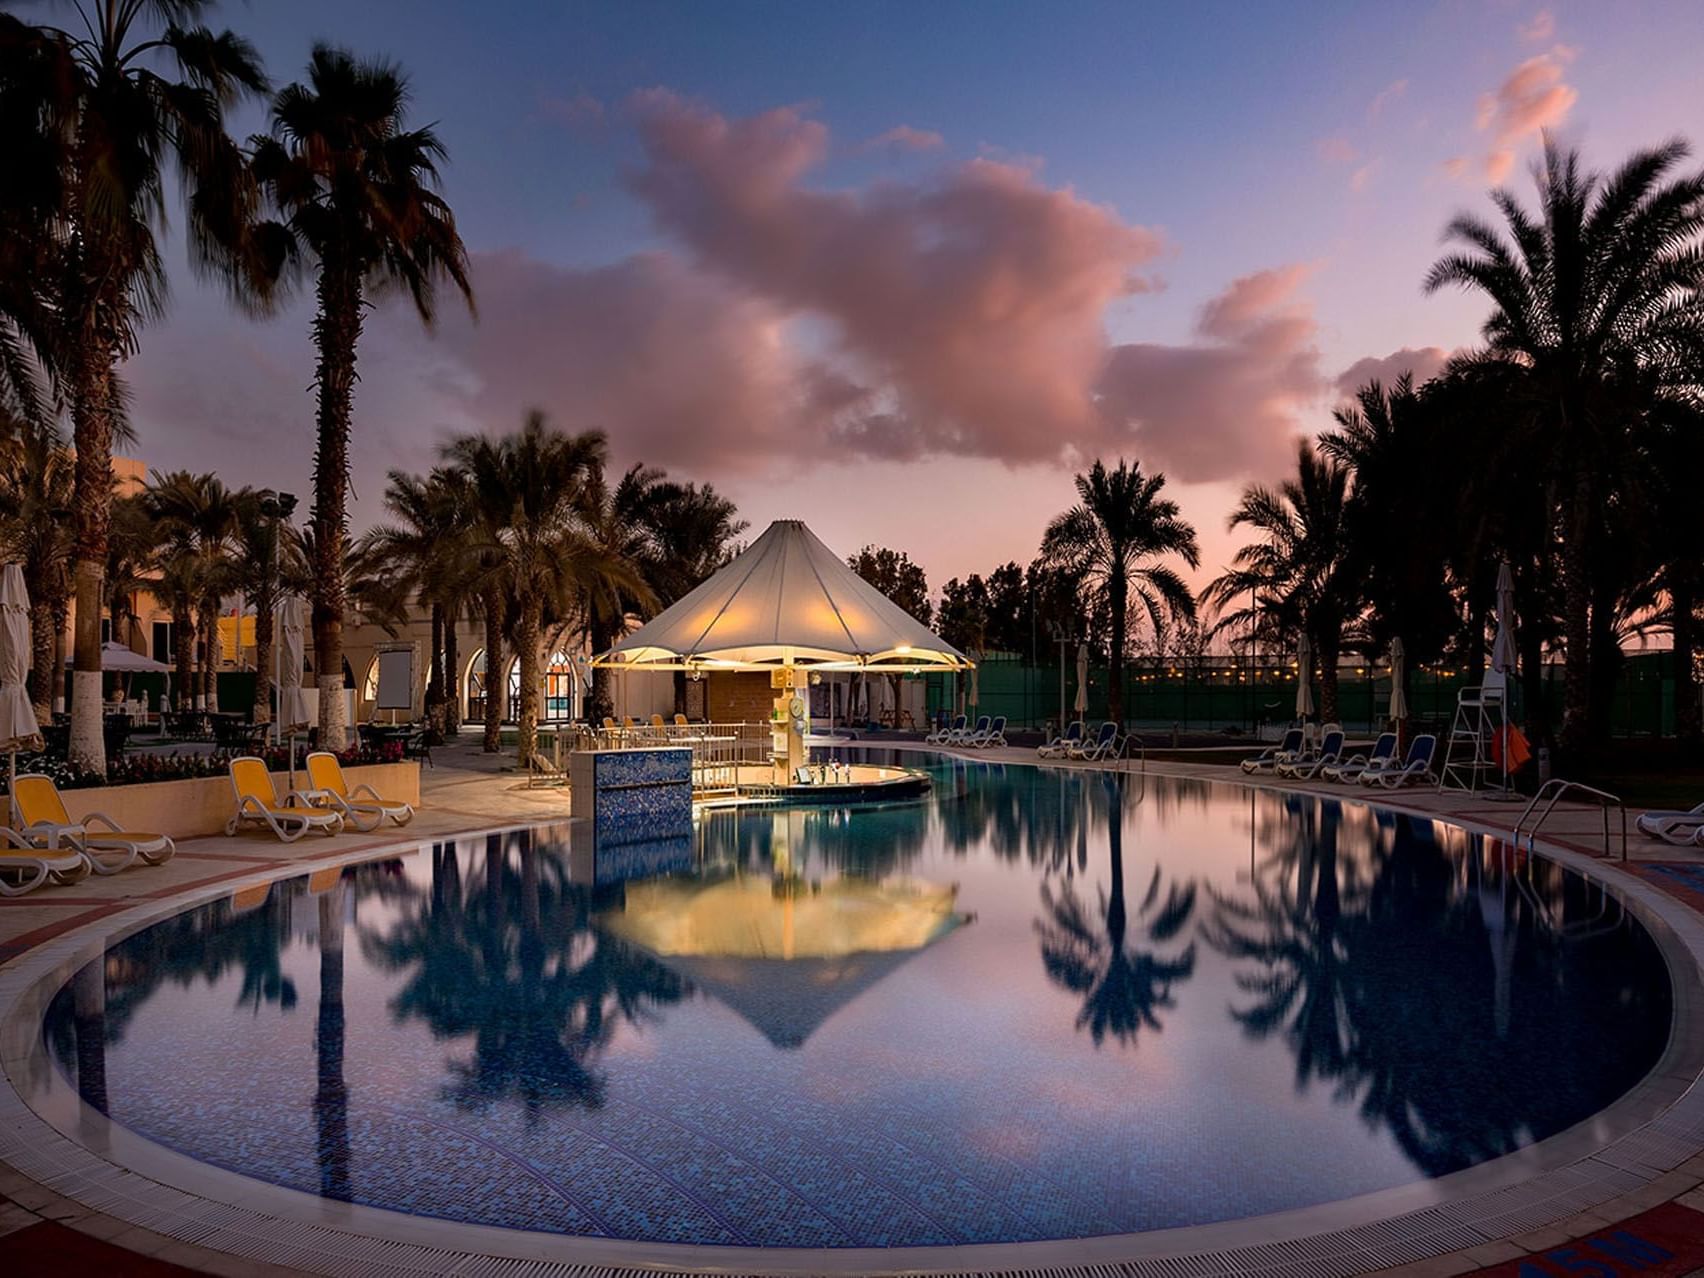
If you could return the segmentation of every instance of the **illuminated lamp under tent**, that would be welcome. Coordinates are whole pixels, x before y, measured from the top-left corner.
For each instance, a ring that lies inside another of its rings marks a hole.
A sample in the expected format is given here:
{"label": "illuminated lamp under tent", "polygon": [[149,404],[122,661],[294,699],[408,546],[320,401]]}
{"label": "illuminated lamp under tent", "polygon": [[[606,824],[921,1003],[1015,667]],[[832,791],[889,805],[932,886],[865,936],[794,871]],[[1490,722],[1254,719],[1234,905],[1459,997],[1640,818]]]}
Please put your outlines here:
{"label": "illuminated lamp under tent", "polygon": [[774,780],[777,785],[793,786],[805,762],[809,682],[812,673],[898,674],[967,671],[972,661],[861,578],[799,520],[776,520],[746,550],[688,594],[592,660],[595,667],[621,671],[768,671],[775,696],[772,714]]}

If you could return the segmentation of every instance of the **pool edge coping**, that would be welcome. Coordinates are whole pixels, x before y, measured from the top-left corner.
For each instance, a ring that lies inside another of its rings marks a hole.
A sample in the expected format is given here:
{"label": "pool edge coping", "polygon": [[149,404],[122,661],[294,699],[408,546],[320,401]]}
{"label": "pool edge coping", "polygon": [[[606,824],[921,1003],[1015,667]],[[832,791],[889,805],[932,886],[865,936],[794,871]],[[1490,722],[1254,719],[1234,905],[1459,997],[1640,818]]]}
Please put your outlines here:
{"label": "pool edge coping", "polygon": [[[392,1271],[526,1273],[604,1272],[950,1273],[1030,1270],[1200,1274],[1274,1271],[1349,1275],[1513,1238],[1647,1188],[1704,1152],[1704,917],[1651,883],[1548,839],[1541,854],[1609,888],[1656,938],[1675,985],[1675,1024],[1659,1065],[1622,1097],[1580,1124],[1520,1151],[1439,1179],[1274,1214],[1142,1233],[1034,1242],[877,1249],[711,1247],[576,1237],[466,1224],[329,1201],[213,1167],[156,1145],[76,1101],[84,1141],[146,1147],[141,1162],[110,1162],[29,1105],[13,1074],[42,1064],[39,1015],[59,985],[111,940],[247,886],[303,876],[305,866],[276,867],[131,906],[40,943],[0,967],[0,1161],[52,1191],[130,1224],[245,1259],[348,1272],[352,1262]],[[1157,770],[1156,775],[1363,803],[1497,838],[1507,833],[1479,821],[1408,808],[1397,795],[1339,795],[1264,782]],[[412,854],[431,844],[547,822],[522,819],[355,849],[315,861],[320,870]],[[1606,1142],[1587,1130],[1606,1123],[1619,1131]],[[211,1182],[198,1193],[163,1178]],[[32,1124],[48,1140],[33,1148],[24,1135]],[[1016,762],[930,751],[981,762]]]}

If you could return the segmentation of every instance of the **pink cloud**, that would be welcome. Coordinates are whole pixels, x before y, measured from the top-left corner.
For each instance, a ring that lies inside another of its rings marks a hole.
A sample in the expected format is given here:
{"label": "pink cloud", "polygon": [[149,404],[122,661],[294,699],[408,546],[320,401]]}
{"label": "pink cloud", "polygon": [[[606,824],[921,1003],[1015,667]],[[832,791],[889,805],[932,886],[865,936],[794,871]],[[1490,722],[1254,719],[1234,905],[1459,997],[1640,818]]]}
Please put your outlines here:
{"label": "pink cloud", "polygon": [[757,469],[797,436],[807,365],[784,339],[785,317],[772,306],[668,253],[645,253],[596,269],[567,269],[510,250],[475,254],[472,264],[481,307],[478,324],[447,310],[434,344],[456,361],[435,388],[466,417],[492,430],[513,429],[529,407],[542,407],[562,429],[605,429],[617,457],[724,474]]}
{"label": "pink cloud", "polygon": [[924,151],[940,149],[945,146],[945,139],[939,132],[914,128],[908,125],[901,124],[860,144],[859,150],[875,150],[887,148],[912,151]]}
{"label": "pink cloud", "polygon": [[1196,341],[1182,345],[1135,343],[1113,349],[1100,384],[1103,411],[1114,429],[1131,443],[1144,460],[1185,482],[1206,482],[1254,475],[1271,477],[1293,462],[1293,438],[1302,430],[1302,414],[1317,404],[1327,387],[1320,369],[1317,322],[1309,304],[1295,296],[1310,267],[1294,264],[1241,277],[1203,308],[1196,326]]}
{"label": "pink cloud", "polygon": [[1448,361],[1451,353],[1440,347],[1429,346],[1420,348],[1401,348],[1383,357],[1366,357],[1357,361],[1338,375],[1333,384],[1340,397],[1351,397],[1370,381],[1377,381],[1385,387],[1392,386],[1404,373],[1412,373],[1415,385],[1419,386],[1437,375]]}
{"label": "pink cloud", "polygon": [[1104,424],[1091,392],[1106,355],[1102,313],[1112,301],[1150,286],[1136,271],[1161,253],[1162,237],[1070,192],[1041,185],[1032,171],[980,157],[929,183],[882,182],[856,191],[819,191],[805,181],[828,153],[828,130],[793,107],[734,121],[659,89],[633,99],[646,161],[628,180],[664,231],[680,239],[703,269],[783,312],[826,321],[839,381],[827,433],[853,451],[891,457],[946,451],[1018,462],[1058,458],[1068,448],[1097,446]]}
{"label": "pink cloud", "polygon": [[1524,61],[1512,71],[1496,91],[1481,95],[1477,105],[1476,128],[1491,135],[1494,147],[1483,159],[1483,175],[1494,184],[1500,183],[1510,171],[1521,143],[1562,122],[1577,99],[1577,91],[1563,80],[1565,64],[1573,58],[1573,50],[1558,45],[1550,51]]}
{"label": "pink cloud", "polygon": [[1387,86],[1374,96],[1367,108],[1368,118],[1376,118],[1390,105],[1405,95],[1409,85],[1408,79],[1398,79]]}
{"label": "pink cloud", "polygon": [[1378,161],[1372,161],[1359,167],[1350,175],[1349,184],[1351,191],[1358,194],[1364,192],[1378,167]]}
{"label": "pink cloud", "polygon": [[1521,39],[1535,43],[1541,43],[1549,40],[1555,35],[1556,23],[1554,15],[1549,9],[1541,9],[1535,13],[1529,21],[1518,26],[1517,32]]}
{"label": "pink cloud", "polygon": [[1520,64],[1494,93],[1483,94],[1478,105],[1476,124],[1480,131],[1490,131],[1500,144],[1516,142],[1561,121],[1577,99],[1577,92],[1562,80],[1567,51],[1555,50],[1533,57]]}
{"label": "pink cloud", "polygon": [[1346,164],[1358,159],[1358,153],[1354,146],[1343,136],[1332,136],[1320,140],[1315,146],[1320,158],[1327,163],[1336,164]]}

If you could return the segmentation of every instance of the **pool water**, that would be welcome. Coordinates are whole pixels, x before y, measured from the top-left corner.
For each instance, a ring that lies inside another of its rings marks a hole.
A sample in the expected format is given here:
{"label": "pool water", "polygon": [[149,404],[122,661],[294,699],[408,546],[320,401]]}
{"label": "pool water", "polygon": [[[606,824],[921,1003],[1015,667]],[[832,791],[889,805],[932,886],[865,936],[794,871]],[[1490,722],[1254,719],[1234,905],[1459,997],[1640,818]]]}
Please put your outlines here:
{"label": "pool water", "polygon": [[1061,1239],[1189,1225],[1306,1206],[1440,1176],[1533,1144],[1603,1108],[1643,1077],[1665,1048],[1671,988],[1656,944],[1611,898],[1555,866],[1445,826],[1336,800],[1204,783],[915,757],[927,761],[936,783],[926,800],[871,809],[762,809],[710,813],[681,845],[588,853],[562,826],[409,848],[392,859],[291,880],[188,911],[119,942],[60,992],[43,1027],[57,1064],[90,1104],[163,1146],[254,1178],[341,1200],[484,1225],[674,1243],[841,1247]]}

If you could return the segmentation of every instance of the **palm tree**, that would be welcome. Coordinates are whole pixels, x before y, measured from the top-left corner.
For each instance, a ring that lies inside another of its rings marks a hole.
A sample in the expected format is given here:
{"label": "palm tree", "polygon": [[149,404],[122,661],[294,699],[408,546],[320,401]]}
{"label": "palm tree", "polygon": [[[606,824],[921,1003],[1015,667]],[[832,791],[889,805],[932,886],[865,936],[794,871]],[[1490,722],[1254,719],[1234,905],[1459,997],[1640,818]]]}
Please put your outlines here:
{"label": "palm tree", "polygon": [[245,489],[239,496],[232,548],[233,583],[253,606],[255,613],[255,685],[251,713],[254,723],[270,723],[276,614],[285,596],[305,590],[309,581],[306,566],[276,493]]}
{"label": "palm tree", "polygon": [[51,95],[36,111],[47,126],[29,137],[58,143],[59,153],[29,170],[37,175],[50,163],[60,169],[56,273],[44,282],[56,310],[58,356],[74,425],[75,481],[73,573],[76,623],[70,756],[76,766],[104,776],[100,622],[105,593],[102,584],[113,494],[111,455],[115,416],[122,411],[115,366],[136,351],[139,326],[163,308],[167,282],[155,234],[165,220],[165,174],[174,166],[184,179],[193,254],[209,263],[240,243],[247,218],[247,186],[240,152],[224,131],[224,111],[267,86],[252,48],[239,37],[194,23],[208,6],[205,0],[77,0],[75,29],[5,21],[17,55],[49,60],[56,73],[44,81]]}
{"label": "palm tree", "polygon": [[[646,580],[664,558],[653,534],[661,523],[660,508],[674,491],[661,470],[635,465],[629,468],[612,489],[606,482],[601,464],[590,473],[582,502],[587,535],[605,556],[634,566],[639,582],[637,590],[612,589],[608,579],[588,579],[577,602],[577,613],[584,618],[589,644],[594,655],[606,652],[625,629],[628,615],[656,605],[657,597]],[[596,666],[592,673],[592,692],[589,716],[594,723],[613,712],[609,670]]]}
{"label": "palm tree", "polygon": [[1704,254],[1699,251],[1704,224],[1704,174],[1669,178],[1689,152],[1679,140],[1635,154],[1606,179],[1581,169],[1579,155],[1547,138],[1542,166],[1537,170],[1538,210],[1530,213],[1505,189],[1491,193],[1508,235],[1480,218],[1464,214],[1451,221],[1446,234],[1463,247],[1435,262],[1425,282],[1428,292],[1451,286],[1482,292],[1494,306],[1482,329],[1486,346],[1457,363],[1496,362],[1514,367],[1533,456],[1555,456],[1560,469],[1561,560],[1566,654],[1562,740],[1572,748],[1590,745],[1605,728],[1591,717],[1592,557],[1608,494],[1626,454],[1627,433],[1644,407],[1673,393],[1685,395],[1704,360]]}
{"label": "palm tree", "polygon": [[103,575],[113,641],[129,646],[132,628],[137,624],[135,601],[137,593],[150,588],[151,565],[159,539],[159,533],[142,493],[130,493],[115,498],[109,535],[107,560]]}
{"label": "palm tree", "polygon": [[[750,524],[738,518],[737,507],[708,484],[668,482],[661,487],[648,512],[649,547],[645,572],[660,608],[673,604],[726,564],[733,555],[738,539]],[[686,671],[674,671],[674,713],[686,713]]]}
{"label": "palm tree", "polygon": [[[472,306],[466,255],[449,206],[434,190],[444,150],[432,128],[404,128],[409,86],[400,69],[386,61],[360,61],[346,51],[318,44],[311,55],[307,83],[295,83],[277,93],[271,108],[271,135],[252,138],[252,171],[277,217],[254,232],[255,258],[280,280],[313,267],[318,308],[312,329],[317,349],[317,444],[312,514],[314,565],[312,616],[317,670],[334,682],[342,668],[349,449],[357,348],[369,299],[384,290],[405,289],[424,325],[433,324],[437,286],[447,279]],[[342,749],[346,741],[343,698],[323,693],[319,698],[320,740],[329,749]]]}
{"label": "palm tree", "polygon": [[[1229,528],[1247,527],[1260,534],[1260,539],[1237,550],[1232,568],[1209,584],[1202,598],[1221,606],[1221,628],[1252,622],[1245,610],[1222,611],[1235,602],[1252,596],[1261,616],[1273,621],[1282,629],[1307,635],[1320,666],[1320,712],[1326,722],[1338,719],[1337,668],[1345,627],[1360,609],[1359,580],[1349,556],[1348,514],[1350,473],[1303,442],[1298,447],[1297,473],[1274,489],[1258,484],[1248,487],[1228,521]],[[1310,680],[1312,671],[1302,670],[1297,677]]]}
{"label": "palm tree", "polygon": [[466,559],[457,540],[467,525],[465,484],[453,470],[443,467],[424,477],[394,470],[390,473],[384,501],[393,522],[377,526],[368,533],[363,551],[384,566],[384,578],[403,600],[415,599],[430,609],[431,647],[426,703],[428,719],[439,734],[446,728],[446,687],[454,677],[454,654],[449,654],[450,674],[446,680],[446,630],[453,632],[462,584],[456,572]]}
{"label": "palm tree", "polygon": [[73,461],[61,437],[53,427],[30,427],[18,422],[16,432],[0,446],[0,542],[7,557],[20,563],[31,603],[31,697],[39,720],[46,721],[63,678],[60,647],[61,621],[67,611],[71,585],[70,567],[72,550],[70,531],[74,491]]}
{"label": "palm tree", "polygon": [[[175,642],[179,667],[177,675],[180,706],[194,703],[216,709],[216,674],[218,662],[218,622],[221,600],[236,582],[229,554],[238,523],[239,498],[214,475],[180,471],[154,475],[142,496],[159,532],[161,581],[173,612]],[[198,645],[200,652],[199,681],[191,679],[187,656]]]}
{"label": "palm tree", "polygon": [[1077,576],[1091,604],[1103,604],[1110,616],[1111,644],[1108,689],[1108,718],[1123,723],[1123,665],[1129,616],[1133,603],[1140,605],[1156,632],[1169,620],[1194,620],[1195,599],[1179,575],[1170,567],[1154,561],[1162,555],[1176,554],[1193,569],[1200,559],[1194,528],[1181,518],[1176,502],[1160,495],[1166,481],[1162,472],[1144,476],[1138,463],[1121,462],[1111,471],[1098,459],[1088,473],[1075,477],[1080,504],[1052,520],[1042,539],[1042,559]]}
{"label": "palm tree", "polygon": [[540,684],[539,649],[546,617],[569,618],[586,599],[627,597],[649,602],[649,591],[634,562],[607,549],[592,533],[593,519],[604,508],[598,481],[608,450],[601,432],[568,435],[549,428],[542,413],[533,411],[519,432],[496,440],[473,435],[453,442],[447,453],[465,473],[472,496],[473,528],[464,548],[468,584],[482,597],[499,597],[516,615],[515,642],[520,664],[520,703],[517,714],[518,758],[523,767],[529,763],[536,747]]}

